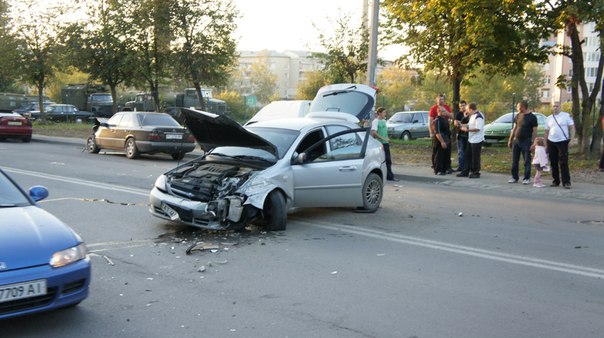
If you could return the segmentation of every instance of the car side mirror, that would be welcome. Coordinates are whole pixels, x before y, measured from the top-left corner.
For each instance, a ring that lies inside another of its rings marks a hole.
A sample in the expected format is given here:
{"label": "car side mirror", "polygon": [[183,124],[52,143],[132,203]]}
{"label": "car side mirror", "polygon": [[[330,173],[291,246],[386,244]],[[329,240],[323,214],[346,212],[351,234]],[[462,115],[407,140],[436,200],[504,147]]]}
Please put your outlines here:
{"label": "car side mirror", "polygon": [[49,192],[47,188],[43,186],[34,186],[29,189],[29,194],[32,199],[36,202],[37,202],[44,199],[49,196]]}

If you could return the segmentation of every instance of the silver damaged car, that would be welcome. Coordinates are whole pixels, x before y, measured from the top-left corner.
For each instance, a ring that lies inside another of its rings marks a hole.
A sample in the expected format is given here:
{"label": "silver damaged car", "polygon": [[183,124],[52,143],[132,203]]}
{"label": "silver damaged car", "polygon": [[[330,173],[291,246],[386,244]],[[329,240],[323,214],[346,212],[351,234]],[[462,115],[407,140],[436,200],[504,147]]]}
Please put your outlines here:
{"label": "silver damaged car", "polygon": [[[150,212],[157,217],[201,228],[220,230],[240,230],[249,224],[256,224],[272,231],[285,230],[288,211],[293,208],[304,207],[350,207],[366,212],[375,212],[379,207],[382,199],[385,170],[385,160],[382,145],[371,137],[368,129],[359,127],[358,112],[346,112],[330,110],[310,112],[305,117],[264,121],[243,127],[228,117],[190,109],[183,109],[186,125],[207,152],[201,157],[183,164],[158,177],[150,194]],[[347,93],[372,101],[371,91],[359,91],[357,85],[353,89],[336,89],[340,99],[345,100]],[[373,107],[373,101],[363,108]]]}

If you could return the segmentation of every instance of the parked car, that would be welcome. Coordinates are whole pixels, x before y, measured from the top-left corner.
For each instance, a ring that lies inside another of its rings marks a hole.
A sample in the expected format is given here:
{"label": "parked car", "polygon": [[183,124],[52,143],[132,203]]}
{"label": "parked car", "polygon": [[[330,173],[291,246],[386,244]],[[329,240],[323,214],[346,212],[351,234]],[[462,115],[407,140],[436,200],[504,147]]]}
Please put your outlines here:
{"label": "parked car", "polygon": [[[362,92],[350,95],[353,91],[349,90],[340,94],[325,95],[321,91],[312,103],[317,107],[326,106],[333,108],[328,111],[309,113],[303,118],[278,119],[259,122],[243,127],[227,117],[189,109],[181,109],[188,127],[200,143],[209,149],[203,156],[170,170],[158,178],[150,194],[150,212],[157,217],[197,227],[219,230],[240,229],[251,223],[259,224],[268,230],[285,230],[288,210],[294,207],[355,207],[360,211],[375,212],[381,204],[386,169],[383,146],[371,136],[367,128],[358,126],[359,120],[356,116],[363,116],[372,109],[375,96],[356,101],[359,105],[350,104],[351,95],[361,99]],[[320,102],[326,99],[330,102]]]}
{"label": "parked car", "polygon": [[[27,106],[16,109],[13,110],[13,112],[23,115],[26,113],[33,111],[39,111],[39,107],[38,102],[30,102]],[[49,101],[45,101],[44,103],[43,101],[44,110],[46,111],[48,106],[52,105],[50,104],[55,104],[55,102]]]}
{"label": "parked car", "polygon": [[51,214],[39,207],[36,203],[48,196],[48,190],[40,185],[29,189],[29,194],[25,193],[13,180],[0,169],[0,243],[0,320],[13,317],[77,305],[88,296],[91,273],[90,262],[84,242],[73,230]]}
{"label": "parked car", "polygon": [[31,141],[32,137],[32,125],[30,121],[26,118],[19,114],[12,112],[0,111],[0,142],[8,138],[18,138],[27,143]]}
{"label": "parked car", "polygon": [[303,117],[308,112],[312,101],[308,100],[281,100],[279,101],[274,101],[265,106],[256,113],[245,125],[249,125],[260,121],[278,119],[296,117]]}
{"label": "parked car", "polygon": [[[91,113],[86,111],[82,111],[78,110],[76,106],[69,104],[51,104],[46,108],[45,113],[48,120],[59,122],[68,122],[87,121],[91,120],[95,116]],[[31,119],[39,119],[41,114],[40,111],[33,111],[23,114]]]}
{"label": "parked car", "polygon": [[[485,145],[496,144],[500,142],[506,143],[509,138],[512,129],[513,113],[508,113],[501,116],[492,122],[484,126]],[[537,119],[538,123],[538,135],[543,137],[546,117],[544,114],[533,112]],[[514,113],[514,116],[518,114],[519,113]]]}
{"label": "parked car", "polygon": [[176,120],[166,113],[146,112],[129,112],[118,112],[109,119],[101,118],[96,118],[96,122],[93,128],[93,134],[87,138],[86,150],[90,153],[99,153],[101,149],[116,150],[124,150],[126,155],[130,159],[134,159],[143,153],[151,154],[162,153],[170,154],[174,160],[181,160],[185,154],[194,150],[196,146],[195,139],[188,130],[179,124]]}
{"label": "parked car", "polygon": [[398,138],[406,141],[417,138],[429,137],[428,115],[429,111],[404,111],[393,114],[387,121],[388,138]]}

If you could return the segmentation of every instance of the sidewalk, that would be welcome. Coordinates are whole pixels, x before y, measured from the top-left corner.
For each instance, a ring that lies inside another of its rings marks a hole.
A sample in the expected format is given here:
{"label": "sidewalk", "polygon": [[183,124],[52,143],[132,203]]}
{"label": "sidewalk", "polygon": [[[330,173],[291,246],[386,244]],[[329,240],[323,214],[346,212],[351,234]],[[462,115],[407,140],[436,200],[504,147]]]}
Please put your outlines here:
{"label": "sidewalk", "polygon": [[[595,201],[604,203],[604,185],[585,183],[572,183],[572,188],[568,190],[561,187],[549,187],[550,177],[546,176],[543,183],[549,185],[544,188],[534,188],[532,184],[524,185],[520,182],[513,184],[506,183],[510,179],[510,175],[482,172],[480,179],[470,179],[466,177],[456,177],[456,173],[444,176],[435,175],[430,167],[404,164],[393,164],[392,169],[396,177],[400,181],[393,184],[405,185],[405,181],[429,183],[450,186],[499,191],[512,191],[521,194],[529,194],[555,196],[584,200]],[[32,138],[32,142],[49,142],[71,144],[79,144],[85,147],[85,140],[77,138],[45,136],[34,134]],[[200,156],[202,153],[198,146],[193,152],[185,154],[185,158],[190,159]]]}
{"label": "sidewalk", "polygon": [[506,182],[512,177],[510,175],[491,173],[482,171],[480,179],[470,179],[466,177],[456,177],[457,172],[443,176],[435,175],[429,166],[423,166],[400,164],[393,164],[392,169],[396,178],[400,180],[397,184],[404,185],[405,181],[410,181],[430,183],[448,186],[462,187],[487,190],[502,191],[512,191],[521,194],[529,194],[553,196],[584,200],[604,202],[604,186],[597,184],[572,182],[572,189],[565,189],[561,187],[549,187],[551,180],[551,176],[545,176],[543,182],[547,186],[544,188],[533,188],[531,176],[531,184],[525,186],[520,182],[512,184]]}

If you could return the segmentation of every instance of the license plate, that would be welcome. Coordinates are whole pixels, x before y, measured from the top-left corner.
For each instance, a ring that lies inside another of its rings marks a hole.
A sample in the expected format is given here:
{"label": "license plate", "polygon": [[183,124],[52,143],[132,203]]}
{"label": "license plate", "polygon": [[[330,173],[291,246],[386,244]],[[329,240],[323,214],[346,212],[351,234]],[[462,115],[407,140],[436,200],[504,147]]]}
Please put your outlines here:
{"label": "license plate", "polygon": [[181,134],[166,134],[166,139],[177,139],[179,140],[183,138],[183,135]]}
{"label": "license plate", "polygon": [[28,282],[12,284],[8,285],[0,285],[0,303],[43,295],[47,294],[46,280],[37,280]]}
{"label": "license plate", "polygon": [[8,125],[13,126],[21,126],[22,124],[22,122],[20,121],[8,121]]}
{"label": "license plate", "polygon": [[180,219],[180,218],[177,212],[172,208],[164,203],[161,204],[161,209],[169,216],[171,220],[175,221]]}

